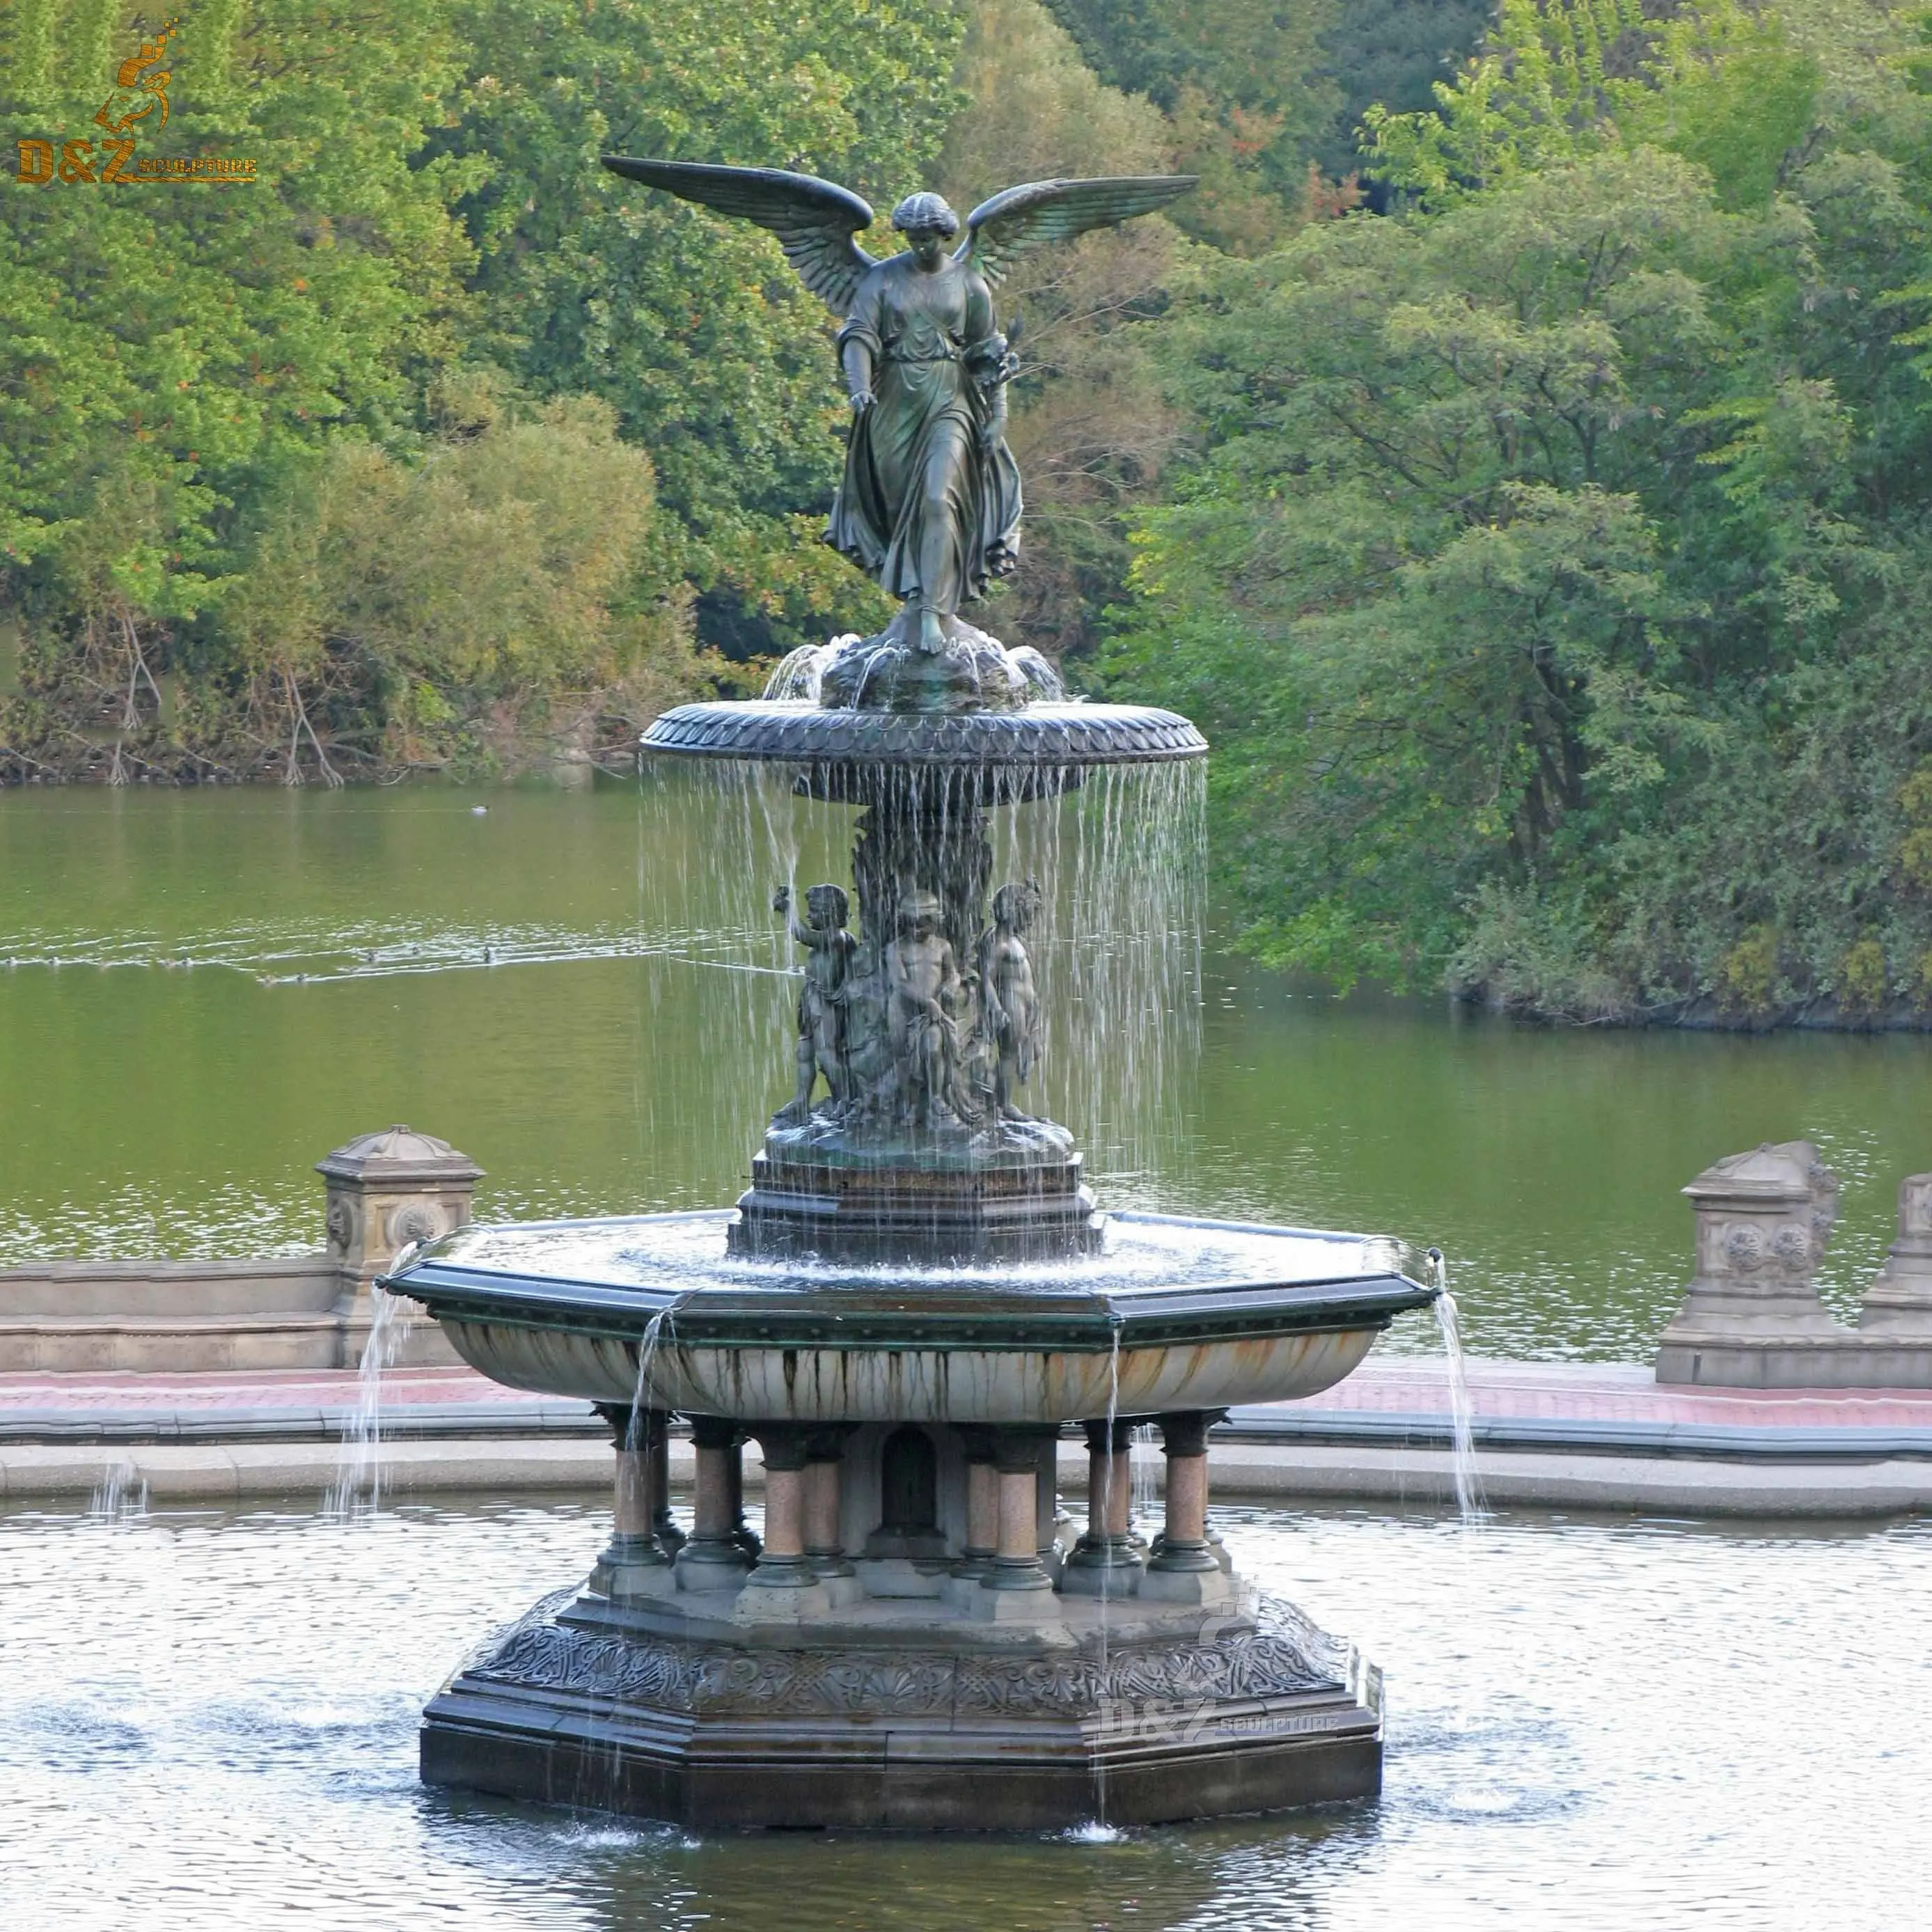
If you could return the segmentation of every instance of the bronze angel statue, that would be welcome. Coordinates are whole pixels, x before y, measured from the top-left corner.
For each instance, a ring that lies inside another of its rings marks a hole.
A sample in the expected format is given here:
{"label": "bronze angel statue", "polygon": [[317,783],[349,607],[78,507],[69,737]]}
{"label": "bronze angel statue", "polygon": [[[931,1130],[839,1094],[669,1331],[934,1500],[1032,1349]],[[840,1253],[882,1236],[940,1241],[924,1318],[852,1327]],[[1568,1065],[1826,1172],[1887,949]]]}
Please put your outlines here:
{"label": "bronze angel statue", "polygon": [[780,170],[605,156],[603,165],[617,173],[772,231],[806,286],[842,319],[837,343],[854,420],[827,538],[905,605],[897,629],[904,644],[927,654],[945,650],[962,602],[975,598],[1017,561],[1022,501],[1020,476],[1005,442],[1006,386],[1016,362],[998,322],[992,292],[1019,254],[1043,242],[1066,239],[1155,210],[1195,186],[1193,176],[1045,181],[1011,188],[984,202],[968,217],[962,242],[957,216],[938,194],[922,191],[902,200],[892,215],[904,250],[878,261],[857,244],[874,212],[858,194],[816,177]]}

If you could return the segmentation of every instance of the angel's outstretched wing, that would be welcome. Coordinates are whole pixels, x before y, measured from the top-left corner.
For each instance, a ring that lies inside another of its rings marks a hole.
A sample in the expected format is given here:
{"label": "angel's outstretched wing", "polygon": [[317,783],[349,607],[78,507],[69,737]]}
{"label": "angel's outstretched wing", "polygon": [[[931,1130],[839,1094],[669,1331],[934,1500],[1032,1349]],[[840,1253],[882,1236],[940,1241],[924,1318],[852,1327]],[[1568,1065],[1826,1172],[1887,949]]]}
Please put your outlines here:
{"label": "angel's outstretched wing", "polygon": [[1012,187],[982,203],[968,218],[966,236],[955,258],[969,263],[994,286],[1004,279],[1017,256],[1044,242],[1066,239],[1154,211],[1193,188],[1198,177],[1178,176],[1047,181]]}
{"label": "angel's outstretched wing", "polygon": [[873,222],[873,210],[859,195],[819,178],[777,170],[697,164],[605,155],[602,164],[613,172],[725,214],[752,221],[776,235],[788,259],[808,289],[842,317],[848,313],[860,278],[874,262],[854,239]]}

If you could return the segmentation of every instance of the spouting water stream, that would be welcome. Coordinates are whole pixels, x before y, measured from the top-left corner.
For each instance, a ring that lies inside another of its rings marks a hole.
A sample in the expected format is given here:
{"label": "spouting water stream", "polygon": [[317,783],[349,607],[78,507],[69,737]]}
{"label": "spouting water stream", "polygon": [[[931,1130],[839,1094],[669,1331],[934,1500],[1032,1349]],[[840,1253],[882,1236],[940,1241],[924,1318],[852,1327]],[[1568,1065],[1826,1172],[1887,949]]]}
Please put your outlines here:
{"label": "spouting water stream", "polygon": [[1486,1522],[1490,1516],[1483,1492],[1473,1442],[1472,1414],[1460,1330],[1459,1310],[1449,1288],[1446,1259],[1439,1248],[1429,1250],[1438,1290],[1432,1306],[1444,1347],[1451,1420],[1454,1482],[1460,1519],[1466,1526]]}
{"label": "spouting water stream", "polygon": [[1156,1487],[1156,1470],[1159,1456],[1155,1426],[1149,1422],[1135,1426],[1130,1436],[1130,1528],[1153,1520]]}
{"label": "spouting water stream", "polygon": [[149,1502],[149,1483],[131,1461],[123,1460],[107,1469],[90,1498],[89,1517],[113,1526],[140,1521],[147,1516]]}
{"label": "spouting water stream", "polygon": [[[357,1406],[344,1426],[334,1478],[325,1498],[325,1513],[332,1518],[346,1521],[380,1509],[382,1377],[394,1365],[413,1324],[405,1300],[376,1286],[371,1289],[372,1321],[359,1364]],[[414,1244],[397,1256],[392,1267],[404,1266],[413,1252]]]}
{"label": "spouting water stream", "polygon": [[675,1342],[675,1329],[672,1306],[668,1306],[649,1319],[638,1343],[637,1379],[623,1444],[626,1453],[636,1453],[642,1440],[642,1418],[646,1410],[652,1406],[653,1372],[662,1339],[668,1331]]}

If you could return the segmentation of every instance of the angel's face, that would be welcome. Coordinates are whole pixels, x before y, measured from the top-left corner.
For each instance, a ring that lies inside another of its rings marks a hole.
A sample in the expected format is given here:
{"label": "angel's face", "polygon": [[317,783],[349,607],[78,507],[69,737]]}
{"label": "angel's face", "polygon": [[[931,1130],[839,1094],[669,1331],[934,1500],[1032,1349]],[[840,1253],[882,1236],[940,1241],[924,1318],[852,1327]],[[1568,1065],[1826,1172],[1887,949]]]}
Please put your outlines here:
{"label": "angel's face", "polygon": [[904,231],[904,239],[908,248],[921,269],[930,272],[937,268],[945,254],[950,237],[946,230],[940,227],[922,227]]}

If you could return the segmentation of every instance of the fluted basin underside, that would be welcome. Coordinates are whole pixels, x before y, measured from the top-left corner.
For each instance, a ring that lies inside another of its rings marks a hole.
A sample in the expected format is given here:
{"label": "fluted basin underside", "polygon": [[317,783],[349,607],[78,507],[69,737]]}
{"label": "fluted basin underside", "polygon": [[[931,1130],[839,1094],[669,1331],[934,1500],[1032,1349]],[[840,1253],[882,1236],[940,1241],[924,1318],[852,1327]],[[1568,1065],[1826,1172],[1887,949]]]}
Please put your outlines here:
{"label": "fluted basin underside", "polygon": [[1084,1259],[990,1269],[829,1267],[744,1261],[727,1254],[730,1212],[466,1229],[428,1250],[388,1285],[426,1304],[460,1354],[485,1375],[508,1385],[596,1402],[782,1420],[1054,1424],[1106,1414],[1203,1409],[1315,1394],[1349,1374],[1396,1312],[1425,1304],[1432,1292],[1403,1275],[1396,1244],[1363,1238],[1154,1216],[1113,1216],[1102,1252]]}

